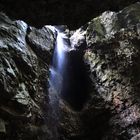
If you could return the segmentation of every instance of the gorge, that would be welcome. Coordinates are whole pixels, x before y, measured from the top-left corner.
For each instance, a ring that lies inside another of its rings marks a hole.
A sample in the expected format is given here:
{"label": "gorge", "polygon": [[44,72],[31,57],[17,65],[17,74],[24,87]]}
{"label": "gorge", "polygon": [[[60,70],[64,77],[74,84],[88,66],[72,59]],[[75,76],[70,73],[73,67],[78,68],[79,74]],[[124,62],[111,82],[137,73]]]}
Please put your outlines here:
{"label": "gorge", "polygon": [[[91,5],[91,9],[95,7],[95,14],[86,18],[84,17],[93,10],[90,10],[79,17],[79,8],[85,9],[88,7],[79,6],[74,14],[70,9],[68,15],[60,16],[66,10],[61,9],[51,9],[49,15],[44,8],[39,5],[46,5],[44,0],[39,1],[42,2],[36,6],[32,4],[32,10],[28,12],[29,16],[19,8],[17,14],[16,7],[23,3],[23,10],[26,3],[17,1],[10,14],[9,9],[13,6],[11,5],[4,8],[8,0],[0,2],[2,11],[0,14],[0,140],[140,140],[140,89],[139,85],[140,78],[139,74],[140,68],[140,1],[127,2],[121,1],[116,2],[112,0],[112,3],[119,4],[109,8],[103,5],[110,6],[106,0],[99,8],[96,8],[98,2],[90,0],[86,4],[89,5],[96,2],[96,6]],[[35,11],[34,6],[42,10],[42,14],[40,17],[44,16],[49,18],[41,18],[35,21],[35,16],[31,11]],[[58,4],[58,0],[48,1],[50,8],[55,2]],[[55,16],[54,11],[59,14],[58,18]],[[72,20],[71,13],[74,18],[79,20]],[[67,1],[62,4],[68,6]],[[74,8],[78,2],[72,4]],[[53,24],[58,20],[58,25]],[[27,3],[31,6],[31,0]],[[117,11],[109,11],[114,8]],[[32,25],[28,24],[23,21],[24,20]],[[67,16],[71,18],[66,20]],[[85,19],[90,21],[84,22]],[[85,0],[81,1],[85,4]],[[7,12],[6,16],[3,12]],[[69,5],[68,9],[72,7]],[[68,25],[61,25],[63,23]]]}

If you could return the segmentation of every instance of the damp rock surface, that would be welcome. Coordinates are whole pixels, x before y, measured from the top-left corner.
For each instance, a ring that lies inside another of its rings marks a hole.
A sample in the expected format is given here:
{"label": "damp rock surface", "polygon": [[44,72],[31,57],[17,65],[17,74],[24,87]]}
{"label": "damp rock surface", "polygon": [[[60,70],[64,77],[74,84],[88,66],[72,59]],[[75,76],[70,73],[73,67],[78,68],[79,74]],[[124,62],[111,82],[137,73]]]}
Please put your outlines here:
{"label": "damp rock surface", "polygon": [[[93,107],[95,110],[105,112],[104,117],[100,114],[98,115],[97,124],[94,125],[98,128],[95,131],[93,128],[93,132],[95,139],[105,139],[110,140],[114,139],[119,140],[123,139],[125,140],[130,139],[139,133],[139,120],[140,116],[139,107],[140,102],[139,97],[139,83],[138,85],[139,78],[138,74],[139,68],[139,52],[140,38],[139,29],[140,19],[139,14],[135,14],[140,12],[140,2],[129,7],[128,7],[117,13],[109,11],[105,12],[100,16],[94,19],[90,22],[88,24],[86,36],[87,48],[85,52],[84,58],[85,62],[89,64],[90,75],[89,75],[92,81],[94,92],[91,92],[91,97],[90,101],[87,105],[86,110],[90,111]],[[93,122],[93,127],[96,120],[96,116]],[[102,136],[99,134],[102,133]],[[101,116],[101,120],[99,119]]]}
{"label": "damp rock surface", "polygon": [[[71,44],[75,49],[69,52],[69,56],[77,55],[79,52],[86,67],[87,75],[90,80],[86,88],[88,88],[88,93],[81,93],[88,96],[80,110],[74,110],[69,102],[63,98],[59,99],[57,106],[60,118],[57,127],[58,139],[63,140],[131,140],[137,140],[140,136],[140,103],[139,92],[140,78],[139,74],[140,68],[140,14],[140,3],[138,2],[129,6],[118,12],[106,11],[99,16],[93,19],[85,25],[78,29],[70,32],[70,38]],[[54,49],[57,34],[53,32],[46,26],[42,28],[38,29],[31,27],[21,20],[10,20],[6,15],[1,13],[0,16],[0,139],[5,140],[53,140],[51,136],[52,134],[51,129],[55,123],[48,119],[51,114],[48,96],[49,82],[48,83],[49,67]],[[77,58],[78,57],[73,57],[72,63]],[[78,98],[76,95],[75,105]],[[79,91],[77,95],[80,95]]]}
{"label": "damp rock surface", "polygon": [[34,139],[42,139],[46,135],[47,128],[44,128],[45,116],[47,114],[44,114],[47,107],[47,89],[48,67],[50,59],[51,51],[50,51],[53,47],[54,38],[54,34],[45,27],[39,30],[30,27],[24,22],[19,20],[15,21],[10,20],[8,17],[1,13],[0,16],[0,113],[0,139],[5,140],[16,140],[23,139],[21,140]]}
{"label": "damp rock surface", "polygon": [[[68,139],[91,140],[93,139],[100,140],[121,140],[138,139],[140,127],[139,126],[140,112],[139,107],[140,103],[139,94],[139,72],[140,54],[139,50],[140,40],[140,32],[139,34],[140,26],[140,19],[139,15],[140,11],[140,3],[136,3],[136,4],[129,6],[117,13],[116,12],[108,11],[105,12],[98,17],[93,19],[84,26],[74,32],[71,37],[72,44],[79,50],[83,49],[84,54],[83,58],[84,62],[88,65],[89,76],[91,80],[90,84],[89,97],[86,103],[81,111],[76,113],[65,108],[63,118],[66,122],[63,122],[63,132],[65,132]],[[71,112],[71,115],[65,115]],[[74,119],[68,122],[72,118]]]}

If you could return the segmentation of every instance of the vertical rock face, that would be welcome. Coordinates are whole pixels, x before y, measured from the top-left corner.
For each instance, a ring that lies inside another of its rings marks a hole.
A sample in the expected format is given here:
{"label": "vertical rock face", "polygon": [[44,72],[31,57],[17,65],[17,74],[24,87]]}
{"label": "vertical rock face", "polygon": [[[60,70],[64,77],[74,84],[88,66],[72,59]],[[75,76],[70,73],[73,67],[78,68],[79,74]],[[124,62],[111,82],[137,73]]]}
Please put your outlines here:
{"label": "vertical rock face", "polygon": [[71,43],[76,49],[83,50],[84,54],[83,59],[86,64],[89,65],[89,76],[91,80],[90,86],[89,97],[83,109],[79,112],[75,112],[68,108],[63,105],[63,109],[62,133],[67,139],[92,140],[92,139],[99,140],[121,140],[138,139],[140,129],[139,125],[140,113],[139,107],[140,103],[139,92],[139,74],[140,53],[139,49],[140,41],[140,2],[130,6],[117,13],[109,11],[105,12],[98,17],[89,22],[88,24],[75,31],[71,37]]}
{"label": "vertical rock face", "polygon": [[[70,31],[71,35],[70,39],[72,47],[73,47],[77,50],[70,51],[69,56],[74,56],[72,60],[79,58],[74,55],[78,54],[81,58],[75,61],[76,66],[82,58],[89,71],[86,76],[90,78],[90,81],[87,86],[88,90],[88,96],[86,101],[82,106],[82,110],[74,111],[71,106],[66,100],[62,99],[59,100],[60,119],[58,123],[58,132],[60,140],[128,140],[134,140],[139,139],[140,126],[139,122],[140,118],[140,103],[139,90],[140,79],[139,75],[140,67],[140,51],[139,47],[140,43],[140,3],[135,4],[130,6],[117,13],[109,11],[105,12],[98,17],[94,19],[84,26],[75,31]],[[48,77],[50,60],[51,60],[57,34],[53,32],[46,26],[41,29],[30,27],[24,22],[19,20],[15,21],[11,21],[8,17],[3,14],[0,14],[0,139],[5,140],[51,140],[51,128],[48,116],[49,109],[48,88]]]}
{"label": "vertical rock face", "polygon": [[[115,139],[116,140],[124,140],[133,139],[137,138],[140,130],[139,124],[140,114],[139,106],[140,102],[139,93],[139,72],[140,54],[139,50],[140,40],[140,2],[130,6],[117,13],[109,11],[105,12],[100,16],[94,19],[90,22],[84,27],[76,31],[71,38],[74,46],[80,49],[83,44],[87,44],[84,50],[85,54],[83,59],[89,66],[90,75],[92,88],[89,99],[87,103],[81,112],[81,114],[77,113],[77,117],[78,115],[83,128],[78,137],[79,139],[88,140],[94,139],[109,140]],[[73,130],[73,135],[69,131],[70,136],[75,138],[74,134],[76,135]],[[83,134],[83,138],[79,136]]]}
{"label": "vertical rock face", "polygon": [[55,37],[53,33],[48,29],[44,27],[43,29],[37,30],[34,28],[30,28],[27,24],[22,21],[12,21],[7,17],[3,14],[0,14],[0,113],[0,139],[18,140],[21,139],[42,139],[46,134],[47,128],[48,127],[44,126],[45,122],[45,114],[47,106],[47,87],[48,69],[48,65],[50,61],[51,51],[53,48]]}

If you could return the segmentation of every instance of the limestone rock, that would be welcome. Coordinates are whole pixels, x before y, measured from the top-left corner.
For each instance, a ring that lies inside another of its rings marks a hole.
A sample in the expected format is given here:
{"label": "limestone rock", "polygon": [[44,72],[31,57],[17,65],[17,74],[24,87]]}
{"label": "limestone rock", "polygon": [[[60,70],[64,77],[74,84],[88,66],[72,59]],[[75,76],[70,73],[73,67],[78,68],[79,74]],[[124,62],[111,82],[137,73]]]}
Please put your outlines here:
{"label": "limestone rock", "polygon": [[139,140],[140,138],[140,134],[139,134],[135,136],[130,140]]}
{"label": "limestone rock", "polygon": [[[111,11],[105,12],[100,16],[94,19],[88,23],[87,32],[86,36],[87,48],[84,55],[85,63],[88,63],[90,67],[90,72],[91,72],[90,76],[92,80],[94,87],[95,93],[91,93],[92,99],[92,106],[98,107],[103,110],[107,110],[110,115],[105,118],[109,120],[105,127],[106,131],[102,133],[105,135],[99,139],[105,139],[109,140],[113,138],[117,140],[124,139],[129,139],[139,133],[140,127],[135,125],[139,123],[140,116],[139,111],[139,106],[140,102],[138,95],[138,90],[139,88],[138,83],[139,75],[138,77],[139,65],[140,60],[139,59],[140,51],[139,53],[140,34],[138,33],[139,29],[140,18],[138,13],[140,13],[140,3],[137,3],[126,8],[118,13],[110,12]],[[102,98],[103,100],[101,104],[95,102],[96,98]],[[87,107],[90,111],[89,107]],[[104,106],[101,105],[104,104]]]}
{"label": "limestone rock", "polygon": [[[140,41],[140,3],[138,2],[118,12],[107,11],[91,21],[76,31],[72,31],[71,42],[75,49],[69,53],[71,55],[80,53],[80,59],[83,53],[83,59],[87,66],[88,75],[90,79],[89,92],[89,96],[82,109],[78,111],[74,111],[72,107],[67,102],[62,99],[58,100],[58,106],[61,118],[57,123],[59,136],[61,140],[94,140],[121,140],[138,139],[140,130],[139,119],[140,121],[140,101],[139,92],[140,78],[139,74],[140,68],[140,51],[139,47]],[[48,84],[49,66],[53,51],[57,34],[53,32],[48,28],[46,26],[40,29],[30,27],[24,22],[19,20],[13,21],[3,14],[0,14],[0,119],[0,129],[3,133],[0,137],[0,139],[7,140],[26,140],[30,139],[37,140],[54,140],[50,137],[52,133],[49,127],[51,124],[55,125],[54,122],[50,122],[49,117],[52,114],[47,114],[50,109],[48,97]]]}
{"label": "limestone rock", "polygon": [[[117,13],[115,12],[107,11],[100,15],[99,17],[95,18],[86,25],[85,24],[85,28],[82,27],[73,34],[71,38],[76,41],[74,42],[77,49],[83,48],[84,54],[83,58],[85,63],[89,65],[89,75],[91,82],[92,89],[90,89],[90,95],[89,99],[81,112],[76,115],[79,116],[79,120],[83,127],[82,128],[86,130],[80,134],[81,135],[76,137],[77,139],[84,140],[90,140],[94,139],[103,140],[127,140],[132,139],[138,136],[140,129],[139,124],[140,114],[139,107],[140,103],[139,92],[139,82],[140,78],[139,76],[140,52],[139,48],[140,42],[139,26],[140,22],[140,3],[138,2],[124,9]],[[67,127],[74,123],[69,122],[69,125],[64,126],[63,127],[64,131],[69,128]],[[85,34],[81,42],[82,33]],[[71,117],[74,117],[71,112]],[[68,117],[65,115],[66,119]],[[74,129],[76,127],[73,125]],[[83,139],[80,137],[82,135]],[[74,134],[76,135],[76,131]]]}
{"label": "limestone rock", "polygon": [[28,41],[28,42],[31,46],[32,48],[39,57],[44,60],[44,61],[49,63],[50,59],[52,55],[53,50],[55,43],[56,34],[55,34],[47,27],[43,27],[42,29],[38,29],[38,30],[34,28],[31,28],[27,37]]}
{"label": "limestone rock", "polygon": [[[51,50],[53,50],[55,37],[53,33],[49,29],[45,28],[39,30],[28,26],[25,22],[18,20],[13,21],[8,18],[4,13],[0,13],[0,113],[0,127],[0,131],[4,133],[2,136],[0,133],[0,139],[9,139],[9,140],[13,139],[17,140],[21,139],[23,140],[28,139],[32,139],[37,140],[42,137],[44,137],[48,134],[47,129],[44,130],[28,129],[30,124],[37,128],[44,126],[45,116],[45,111],[47,107],[47,92],[48,72],[49,74],[48,67],[50,60],[51,54]],[[27,135],[27,131],[29,132]]]}

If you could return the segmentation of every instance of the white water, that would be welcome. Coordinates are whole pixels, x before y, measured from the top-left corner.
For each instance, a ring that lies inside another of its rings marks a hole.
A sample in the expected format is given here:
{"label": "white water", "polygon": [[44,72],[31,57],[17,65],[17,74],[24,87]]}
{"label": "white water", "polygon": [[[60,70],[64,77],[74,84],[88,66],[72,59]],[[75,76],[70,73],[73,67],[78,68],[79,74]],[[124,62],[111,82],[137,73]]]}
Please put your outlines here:
{"label": "white water", "polygon": [[[66,34],[53,26],[45,26],[47,27],[53,31],[53,32],[57,34],[57,36],[55,46],[54,52],[52,60],[52,64],[50,68],[50,74],[49,81],[50,87],[56,90],[57,92],[57,97],[60,93],[62,88],[63,80],[63,74],[66,68],[67,62],[66,52],[71,50],[70,46],[69,42],[68,44],[69,39]],[[50,97],[51,99],[51,95],[50,93]]]}
{"label": "white water", "polygon": [[49,127],[51,127],[52,136],[52,140],[58,140],[59,138],[58,131],[57,129],[59,125],[60,113],[59,106],[60,94],[62,89],[63,83],[63,76],[64,76],[63,74],[67,67],[67,54],[66,52],[71,50],[69,42],[69,39],[66,34],[53,26],[45,26],[50,29],[55,33],[57,34],[56,42],[53,56],[52,60],[52,64],[50,67],[49,84],[50,85],[49,92],[49,102],[51,109],[52,110],[48,113],[51,113],[50,118],[50,124],[53,125]]}

